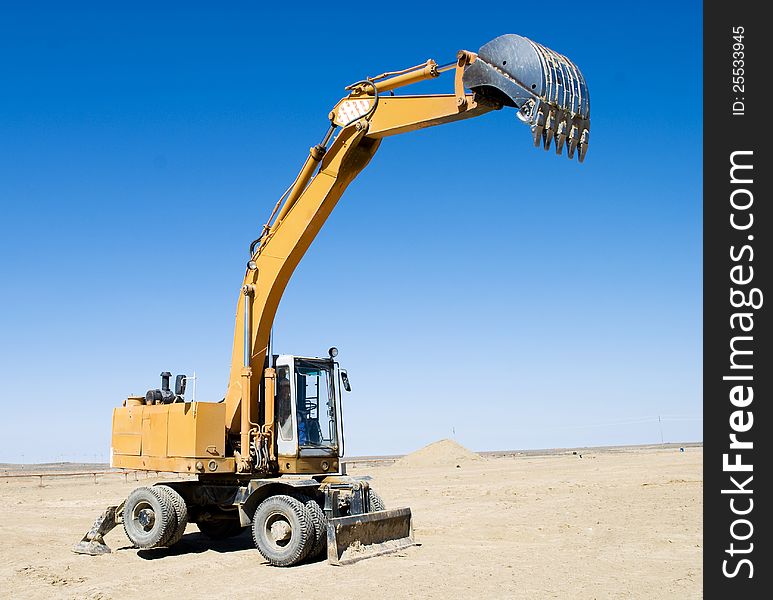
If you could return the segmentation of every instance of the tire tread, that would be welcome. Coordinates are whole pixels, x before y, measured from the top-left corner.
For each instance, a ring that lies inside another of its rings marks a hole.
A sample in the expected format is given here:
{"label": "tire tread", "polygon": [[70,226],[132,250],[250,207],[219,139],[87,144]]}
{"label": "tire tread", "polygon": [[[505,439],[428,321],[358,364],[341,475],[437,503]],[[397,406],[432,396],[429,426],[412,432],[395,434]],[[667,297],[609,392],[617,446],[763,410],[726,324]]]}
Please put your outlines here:
{"label": "tire tread", "polygon": [[[285,567],[294,565],[303,560],[311,549],[314,536],[314,526],[306,508],[300,501],[290,495],[274,495],[264,500],[258,507],[253,518],[252,531],[254,543],[262,555],[271,565]],[[262,536],[263,526],[262,512],[273,509],[272,508],[288,516],[294,516],[298,523],[297,537],[290,552],[283,556],[273,554],[268,546],[264,545]]]}
{"label": "tire tread", "polygon": [[314,527],[314,538],[307,556],[313,559],[319,556],[326,549],[327,541],[327,519],[322,508],[316,500],[310,496],[304,494],[300,494],[295,497],[305,506]]}
{"label": "tire tread", "polygon": [[188,523],[187,504],[181,495],[176,490],[166,485],[160,484],[152,487],[164,494],[173,507],[176,515],[176,524],[174,528],[171,528],[168,537],[162,544],[168,547],[172,546],[180,541],[185,532],[186,527]]}
{"label": "tire tread", "polygon": [[[132,491],[127,498],[123,513],[124,517],[123,522],[125,533],[136,549],[146,549],[158,547],[162,545],[176,526],[176,514],[173,506],[164,494],[149,487],[140,487]],[[139,532],[135,532],[132,527],[130,515],[134,507],[138,502],[143,500],[152,504],[155,498],[159,511],[154,508],[155,517],[159,527],[144,539],[138,536]]]}

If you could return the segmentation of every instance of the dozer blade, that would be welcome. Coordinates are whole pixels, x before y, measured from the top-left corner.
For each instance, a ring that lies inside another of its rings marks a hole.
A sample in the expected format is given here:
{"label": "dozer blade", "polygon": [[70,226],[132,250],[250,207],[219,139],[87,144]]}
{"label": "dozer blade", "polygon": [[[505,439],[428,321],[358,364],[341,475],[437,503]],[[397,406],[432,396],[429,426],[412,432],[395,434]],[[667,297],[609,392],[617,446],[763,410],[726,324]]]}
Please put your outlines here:
{"label": "dozer blade", "polygon": [[71,550],[76,553],[91,555],[93,556],[110,553],[111,551],[104,541],[104,535],[113,529],[117,523],[116,516],[123,508],[123,502],[121,505],[108,507],[97,519],[92,527],[81,540]]}
{"label": "dozer blade", "polygon": [[327,533],[328,562],[333,565],[345,565],[365,559],[397,551],[416,544],[414,543],[410,508],[395,509],[329,519]]}
{"label": "dozer blade", "polygon": [[559,155],[566,145],[568,158],[573,158],[575,150],[580,162],[584,160],[588,145],[590,122],[590,106],[588,89],[585,79],[575,64],[567,58],[539,44],[519,35],[507,34],[496,38],[480,48],[477,57],[464,73],[463,80],[465,86],[480,96],[518,109],[518,117],[530,126],[535,146],[543,146],[547,151],[552,143]]}

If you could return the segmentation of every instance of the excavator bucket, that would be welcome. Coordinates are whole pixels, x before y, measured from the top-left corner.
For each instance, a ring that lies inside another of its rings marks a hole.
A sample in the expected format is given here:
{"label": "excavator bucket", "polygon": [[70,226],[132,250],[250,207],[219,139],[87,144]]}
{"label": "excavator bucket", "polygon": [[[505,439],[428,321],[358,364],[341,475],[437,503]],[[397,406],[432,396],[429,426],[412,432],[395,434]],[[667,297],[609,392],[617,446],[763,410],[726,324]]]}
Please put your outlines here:
{"label": "excavator bucket", "polygon": [[519,118],[530,126],[535,146],[542,145],[547,151],[554,143],[557,154],[561,155],[565,146],[570,160],[576,154],[581,163],[584,159],[588,148],[590,121],[590,106],[588,89],[583,75],[574,63],[564,56],[524,37],[513,34],[507,34],[496,38],[481,47],[474,62],[465,70],[463,78],[464,85],[480,96],[517,108]]}
{"label": "excavator bucket", "polygon": [[344,565],[368,558],[394,552],[407,547],[415,545],[412,528],[410,508],[392,509],[329,519],[327,533],[328,562],[333,565]]}

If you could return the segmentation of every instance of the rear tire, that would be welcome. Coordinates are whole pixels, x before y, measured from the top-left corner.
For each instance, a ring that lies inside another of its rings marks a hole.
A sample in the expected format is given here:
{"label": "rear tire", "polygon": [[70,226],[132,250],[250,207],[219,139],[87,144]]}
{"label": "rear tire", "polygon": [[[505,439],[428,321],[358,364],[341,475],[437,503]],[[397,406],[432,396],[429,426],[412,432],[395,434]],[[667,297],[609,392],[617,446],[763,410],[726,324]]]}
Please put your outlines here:
{"label": "rear tire", "polygon": [[185,532],[186,527],[188,523],[188,516],[187,505],[184,499],[177,491],[170,487],[165,485],[157,485],[152,488],[162,492],[173,505],[176,515],[176,527],[171,529],[167,540],[162,541],[160,545],[171,546],[179,542]]}
{"label": "rear tire", "polygon": [[163,492],[149,487],[141,487],[132,491],[127,498],[123,513],[123,523],[126,534],[129,539],[136,548],[145,549],[159,547],[177,526],[175,509],[171,502]]}
{"label": "rear tire", "polygon": [[287,495],[276,495],[265,499],[258,507],[253,517],[252,529],[254,542],[261,554],[271,565],[284,567],[291,566],[303,560],[311,549],[314,537],[314,526],[306,508],[299,500]]}

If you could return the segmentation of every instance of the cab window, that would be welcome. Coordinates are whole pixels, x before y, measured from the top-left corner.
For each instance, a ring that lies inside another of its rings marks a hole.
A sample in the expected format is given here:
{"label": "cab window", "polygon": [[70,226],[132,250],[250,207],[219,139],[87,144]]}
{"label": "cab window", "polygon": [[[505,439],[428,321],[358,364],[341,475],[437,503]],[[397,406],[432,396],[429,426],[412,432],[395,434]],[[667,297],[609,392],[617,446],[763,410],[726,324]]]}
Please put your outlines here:
{"label": "cab window", "polygon": [[289,367],[285,366],[279,366],[276,371],[276,406],[280,437],[285,440],[293,440],[293,435],[291,400],[291,387],[290,383]]}
{"label": "cab window", "polygon": [[297,360],[295,369],[296,381],[298,432],[299,445],[303,447],[336,447],[336,420],[334,396],[334,390],[331,379],[331,371],[328,365],[309,361]]}

